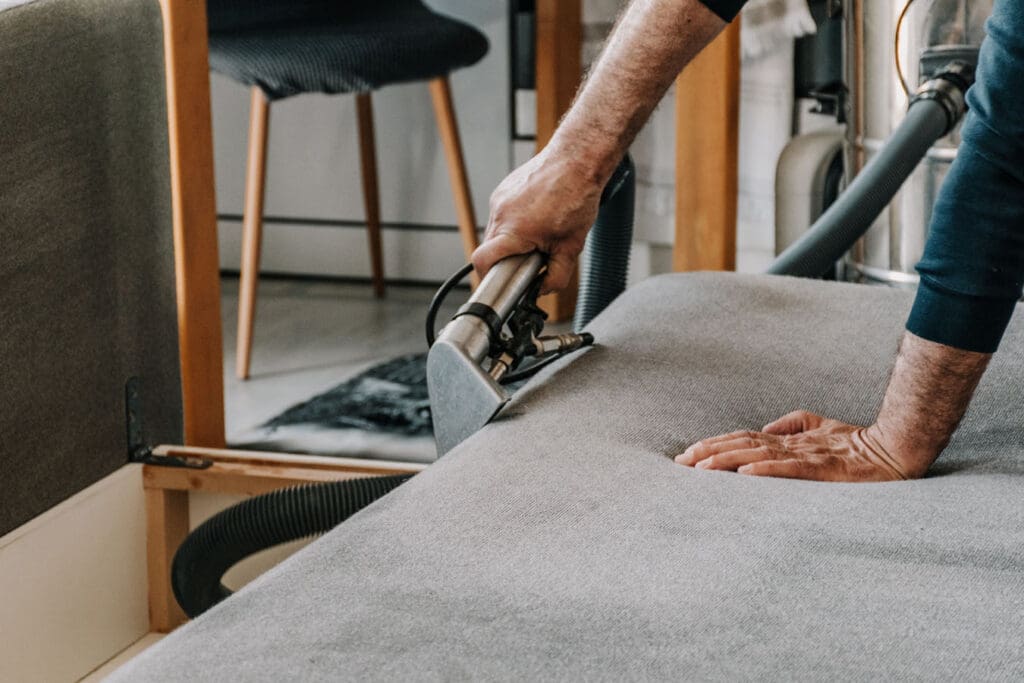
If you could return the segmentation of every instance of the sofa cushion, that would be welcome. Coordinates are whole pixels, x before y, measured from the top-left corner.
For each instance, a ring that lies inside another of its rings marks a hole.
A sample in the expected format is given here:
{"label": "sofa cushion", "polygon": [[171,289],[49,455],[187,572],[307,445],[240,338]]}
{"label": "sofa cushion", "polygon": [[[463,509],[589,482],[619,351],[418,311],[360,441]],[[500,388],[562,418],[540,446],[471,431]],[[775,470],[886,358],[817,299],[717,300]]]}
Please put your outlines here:
{"label": "sofa cushion", "polygon": [[740,428],[756,428],[791,409],[804,408],[856,423],[869,423],[880,403],[911,295],[889,289],[761,276],[700,274],[657,277],[628,291],[590,326],[599,344],[555,365],[521,391],[503,415],[430,468],[130,663],[114,680],[559,679],[1020,679],[1024,666],[1024,325],[1015,319],[959,433],[926,479],[899,483],[835,484],[760,478],[680,467],[669,458],[697,439]]}

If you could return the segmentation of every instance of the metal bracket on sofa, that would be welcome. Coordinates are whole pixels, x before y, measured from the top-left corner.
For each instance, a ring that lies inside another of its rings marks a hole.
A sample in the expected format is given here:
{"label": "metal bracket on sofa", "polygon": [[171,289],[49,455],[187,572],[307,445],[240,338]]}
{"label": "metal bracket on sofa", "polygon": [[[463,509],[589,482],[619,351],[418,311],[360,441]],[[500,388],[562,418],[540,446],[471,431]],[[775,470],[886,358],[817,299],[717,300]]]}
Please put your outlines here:
{"label": "metal bracket on sofa", "polygon": [[158,455],[153,452],[153,447],[146,444],[144,436],[141,391],[141,379],[133,376],[126,381],[125,392],[126,428],[128,461],[132,463],[138,463],[168,467],[195,469],[207,469],[213,464],[211,460],[190,456],[168,455]]}

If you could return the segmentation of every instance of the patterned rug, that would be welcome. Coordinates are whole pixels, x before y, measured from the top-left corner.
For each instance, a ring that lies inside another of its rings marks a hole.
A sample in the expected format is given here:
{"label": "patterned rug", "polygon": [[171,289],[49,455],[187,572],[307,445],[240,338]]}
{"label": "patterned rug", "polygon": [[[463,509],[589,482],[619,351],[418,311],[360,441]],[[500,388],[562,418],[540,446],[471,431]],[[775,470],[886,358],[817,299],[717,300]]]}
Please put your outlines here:
{"label": "patterned rug", "polygon": [[436,458],[426,380],[426,353],[403,356],[380,363],[324,392],[289,408],[257,428],[242,435],[231,444],[236,447],[259,450],[304,453],[340,457],[358,457],[429,462]]}

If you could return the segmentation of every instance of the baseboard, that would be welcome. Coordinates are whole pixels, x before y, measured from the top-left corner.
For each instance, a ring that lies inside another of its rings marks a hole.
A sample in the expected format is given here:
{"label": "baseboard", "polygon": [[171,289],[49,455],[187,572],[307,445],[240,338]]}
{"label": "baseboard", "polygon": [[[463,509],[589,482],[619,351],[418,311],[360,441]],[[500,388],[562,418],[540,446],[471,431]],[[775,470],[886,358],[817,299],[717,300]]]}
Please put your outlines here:
{"label": "baseboard", "polygon": [[145,552],[145,512],[140,465],[128,465],[18,528],[0,538],[0,584],[4,603],[0,615],[0,681],[77,681],[148,633],[146,557]]}
{"label": "baseboard", "polygon": [[[266,217],[264,224],[261,271],[278,273],[366,279],[371,275],[366,230],[348,222],[305,219],[286,219]],[[458,232],[442,226],[420,226],[387,224],[382,231],[385,276],[390,279],[417,282],[441,282],[465,263],[466,259]],[[242,236],[241,223],[229,216],[218,221],[220,265],[223,270],[236,270],[240,260]]]}

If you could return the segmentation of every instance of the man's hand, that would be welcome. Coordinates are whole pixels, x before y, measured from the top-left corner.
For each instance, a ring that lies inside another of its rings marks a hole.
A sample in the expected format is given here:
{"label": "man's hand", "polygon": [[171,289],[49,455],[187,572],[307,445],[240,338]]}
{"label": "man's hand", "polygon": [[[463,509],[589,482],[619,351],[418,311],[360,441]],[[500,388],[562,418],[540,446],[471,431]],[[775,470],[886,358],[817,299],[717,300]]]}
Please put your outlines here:
{"label": "man's hand", "polygon": [[549,255],[548,272],[543,287],[545,291],[559,290],[568,284],[587,233],[597,215],[600,193],[635,137],[682,68],[721,31],[726,24],[699,0],[633,0],[617,23],[599,59],[572,106],[542,153],[504,179],[491,197],[491,211],[485,242],[473,255],[473,265],[481,278],[497,261],[509,256],[539,250]]}
{"label": "man's hand", "polygon": [[876,426],[866,428],[847,424],[803,411],[795,411],[765,426],[761,432],[741,431],[700,441],[675,458],[677,463],[702,469],[738,471],[743,474],[840,482],[876,482],[906,479],[919,474],[908,472],[908,467],[887,451]]}
{"label": "man's hand", "polygon": [[472,258],[475,269],[482,276],[498,261],[512,255],[540,251],[548,255],[548,270],[542,289],[543,293],[563,289],[568,285],[589,230],[597,215],[602,189],[599,178],[589,174],[568,155],[549,152],[542,152],[508,176],[491,195],[490,215],[484,242],[474,253]]}
{"label": "man's hand", "polygon": [[802,411],[794,412],[764,427],[762,432],[737,432],[700,441],[675,458],[678,463],[699,468],[737,471],[744,474],[846,482],[886,481],[922,477],[945,447],[963,416],[992,355],[961,350],[923,339],[907,332],[904,336],[880,412],[874,425],[865,428],[847,424]]}

